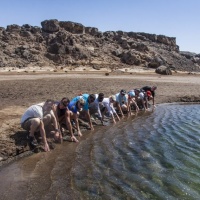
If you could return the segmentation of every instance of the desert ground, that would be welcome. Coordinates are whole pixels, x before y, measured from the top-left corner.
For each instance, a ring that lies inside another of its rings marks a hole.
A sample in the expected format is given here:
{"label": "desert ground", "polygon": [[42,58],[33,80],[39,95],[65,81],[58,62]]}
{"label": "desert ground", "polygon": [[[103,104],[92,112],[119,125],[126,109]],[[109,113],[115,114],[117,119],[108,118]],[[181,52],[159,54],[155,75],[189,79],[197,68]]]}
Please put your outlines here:
{"label": "desert ground", "polygon": [[154,73],[110,73],[107,77],[104,72],[99,73],[83,71],[81,72],[60,73],[54,72],[17,72],[1,72],[0,75],[0,153],[0,166],[14,160],[23,155],[31,153],[26,138],[27,132],[22,130],[20,126],[20,120],[21,116],[26,109],[33,104],[45,101],[47,99],[59,100],[63,97],[73,98],[75,96],[81,93],[98,93],[103,92],[107,97],[112,94],[116,94],[122,89],[128,90],[136,88],[140,88],[147,85],[151,86],[155,85],[158,87],[156,91],[156,104],[178,102],[200,102],[200,75],[196,74],[174,74],[170,76],[159,75]]}

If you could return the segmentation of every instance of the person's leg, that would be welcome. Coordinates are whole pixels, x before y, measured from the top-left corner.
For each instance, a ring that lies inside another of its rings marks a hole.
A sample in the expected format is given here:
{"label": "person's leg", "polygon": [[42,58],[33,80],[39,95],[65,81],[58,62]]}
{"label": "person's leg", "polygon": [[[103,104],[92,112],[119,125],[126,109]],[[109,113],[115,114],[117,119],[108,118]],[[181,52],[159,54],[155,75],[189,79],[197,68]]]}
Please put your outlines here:
{"label": "person's leg", "polygon": [[22,124],[22,128],[28,131],[29,131],[28,140],[29,138],[30,145],[35,146],[39,145],[38,144],[36,140],[35,139],[34,133],[37,131],[39,131],[40,119],[38,118],[32,118],[30,119],[29,119]]}
{"label": "person's leg", "polygon": [[75,125],[77,130],[78,135],[81,136],[82,136],[82,134],[80,130],[78,119],[79,114],[75,113],[72,113],[71,111],[70,115],[71,119],[73,119],[75,121]]}
{"label": "person's leg", "polygon": [[38,130],[40,123],[40,119],[38,118],[34,118],[32,119],[31,120],[31,124],[29,134],[29,136],[34,137],[34,133]]}

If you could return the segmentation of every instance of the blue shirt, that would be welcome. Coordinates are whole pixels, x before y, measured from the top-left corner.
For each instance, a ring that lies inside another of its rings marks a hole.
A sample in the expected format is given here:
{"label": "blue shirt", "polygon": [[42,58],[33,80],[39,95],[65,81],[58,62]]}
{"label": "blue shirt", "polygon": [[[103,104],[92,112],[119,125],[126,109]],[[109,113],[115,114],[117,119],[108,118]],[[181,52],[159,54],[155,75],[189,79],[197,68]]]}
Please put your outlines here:
{"label": "blue shirt", "polygon": [[78,111],[78,109],[76,105],[77,101],[79,101],[80,98],[83,98],[85,101],[83,108],[83,110],[87,110],[86,111],[89,109],[89,105],[88,100],[89,94],[84,94],[81,96],[77,96],[71,100],[68,106],[69,110],[70,110],[74,113],[77,113]]}
{"label": "blue shirt", "polygon": [[114,96],[116,96],[116,101],[122,106],[123,103],[127,103],[128,101],[128,95],[127,94],[123,95],[122,95],[119,93],[118,93]]}

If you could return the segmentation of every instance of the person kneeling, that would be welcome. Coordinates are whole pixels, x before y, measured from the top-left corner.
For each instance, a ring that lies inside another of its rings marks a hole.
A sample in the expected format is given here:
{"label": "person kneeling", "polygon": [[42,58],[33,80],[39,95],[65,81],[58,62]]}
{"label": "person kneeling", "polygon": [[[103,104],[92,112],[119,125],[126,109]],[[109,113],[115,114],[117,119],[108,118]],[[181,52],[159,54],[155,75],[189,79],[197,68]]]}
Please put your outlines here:
{"label": "person kneeling", "polygon": [[28,136],[30,144],[32,147],[36,147],[38,145],[36,140],[35,137],[35,132],[39,131],[43,140],[44,146],[44,151],[50,151],[49,146],[47,142],[46,136],[46,132],[44,127],[47,126],[51,125],[52,122],[55,129],[55,135],[59,137],[60,133],[58,128],[58,124],[56,118],[52,109],[54,102],[53,100],[48,100],[44,103],[38,104],[30,106],[25,112],[22,117],[20,123],[21,123],[21,127],[26,130],[29,131],[29,135]]}

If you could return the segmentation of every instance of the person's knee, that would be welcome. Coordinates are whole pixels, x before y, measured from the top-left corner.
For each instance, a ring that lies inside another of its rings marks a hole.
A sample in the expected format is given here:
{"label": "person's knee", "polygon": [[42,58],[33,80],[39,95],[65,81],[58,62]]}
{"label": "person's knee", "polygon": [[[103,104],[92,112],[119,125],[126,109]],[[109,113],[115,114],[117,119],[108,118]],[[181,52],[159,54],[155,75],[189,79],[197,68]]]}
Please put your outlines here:
{"label": "person's knee", "polygon": [[45,126],[51,123],[52,119],[52,118],[51,114],[49,114],[45,115],[45,117],[43,118],[43,122]]}
{"label": "person's knee", "polygon": [[125,111],[127,110],[127,107],[124,103],[121,107],[122,110]]}
{"label": "person's knee", "polygon": [[41,122],[42,121],[38,118],[33,118],[35,119],[32,119],[31,123],[31,127],[32,129],[36,129],[40,126]]}

